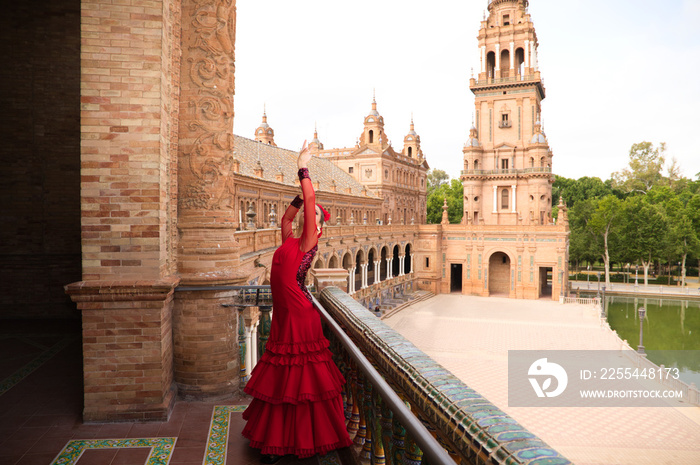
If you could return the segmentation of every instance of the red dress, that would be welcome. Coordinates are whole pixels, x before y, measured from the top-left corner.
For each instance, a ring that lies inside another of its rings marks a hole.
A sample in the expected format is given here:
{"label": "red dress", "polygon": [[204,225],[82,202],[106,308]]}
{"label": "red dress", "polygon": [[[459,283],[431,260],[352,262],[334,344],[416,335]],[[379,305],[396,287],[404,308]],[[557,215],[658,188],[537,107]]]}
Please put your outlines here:
{"label": "red dress", "polygon": [[304,230],[301,238],[293,238],[291,225],[300,205],[298,198],[289,206],[283,217],[281,225],[283,244],[274,252],[270,278],[273,301],[273,315],[269,338],[263,355],[254,369],[244,391],[254,397],[243,416],[247,423],[242,433],[250,442],[251,447],[261,449],[261,453],[279,455],[293,454],[301,458],[324,453],[352,444],[346,429],[341,392],[345,380],[332,359],[328,340],[323,336],[320,315],[313,305],[304,281],[317,249],[318,237],[315,228],[315,195],[307,170],[299,170],[304,202]]}

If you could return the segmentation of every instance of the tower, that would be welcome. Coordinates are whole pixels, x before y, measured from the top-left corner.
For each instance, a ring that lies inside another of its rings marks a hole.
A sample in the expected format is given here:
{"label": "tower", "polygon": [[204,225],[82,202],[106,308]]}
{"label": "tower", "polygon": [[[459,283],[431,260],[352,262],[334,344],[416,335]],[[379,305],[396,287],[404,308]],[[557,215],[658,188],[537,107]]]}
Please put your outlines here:
{"label": "tower", "polygon": [[255,135],[255,140],[269,145],[276,146],[276,144],[274,141],[274,131],[267,122],[267,118],[266,113],[264,108],[262,123],[256,128]]}
{"label": "tower", "polygon": [[529,0],[492,0],[488,5],[489,15],[481,24],[478,39],[480,54],[480,68],[477,78],[470,79],[470,90],[475,94],[475,123],[470,132],[470,138],[464,149],[464,170],[461,177],[464,187],[464,217],[489,225],[514,225],[520,223],[542,225],[551,223],[551,193],[553,178],[551,172],[552,154],[539,124],[542,101],[545,97],[545,90],[537,64],[537,36],[527,8]]}
{"label": "tower", "polygon": [[410,129],[408,133],[404,138],[404,147],[402,153],[406,157],[420,159],[423,155],[420,146],[420,136],[416,133],[414,125],[413,117],[412,116],[410,125]]}
{"label": "tower", "polygon": [[377,108],[376,97],[373,97],[372,108],[370,112],[364,119],[364,126],[362,135],[360,137],[360,145],[367,145],[382,150],[388,147],[388,141],[384,132],[384,118],[378,113]]}

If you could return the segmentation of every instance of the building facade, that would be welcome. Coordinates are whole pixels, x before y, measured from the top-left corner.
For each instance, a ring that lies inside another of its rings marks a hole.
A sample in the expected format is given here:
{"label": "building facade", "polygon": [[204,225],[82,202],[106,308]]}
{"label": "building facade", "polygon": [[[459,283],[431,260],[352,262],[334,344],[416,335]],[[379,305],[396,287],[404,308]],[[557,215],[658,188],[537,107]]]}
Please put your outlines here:
{"label": "building facade", "polygon": [[371,112],[364,118],[363,130],[354,147],[325,149],[316,132],[310,146],[314,155],[331,161],[366,187],[371,193],[383,199],[382,207],[376,217],[369,217],[368,221],[373,223],[388,224],[394,223],[405,224],[424,224],[426,219],[427,179],[428,163],[421,149],[420,136],[416,133],[412,118],[408,132],[404,139],[404,146],[400,152],[393,148],[384,129],[384,119],[377,110],[376,99],[373,99]]}
{"label": "building facade", "polygon": [[[470,88],[475,96],[475,121],[463,149],[464,165],[461,177],[464,188],[464,212],[462,226],[448,225],[445,211],[442,233],[427,237],[419,246],[419,274],[427,277],[421,282],[436,292],[459,292],[478,295],[497,295],[533,299],[544,297],[558,298],[566,287],[568,263],[568,224],[566,206],[561,203],[558,224],[552,221],[552,153],[540,123],[541,103],[545,96],[545,89],[537,65],[537,36],[527,8],[528,0],[492,0],[488,7],[489,15],[481,23],[478,39],[481,59],[478,76],[469,80]],[[441,264],[436,268],[430,268],[430,262]]]}

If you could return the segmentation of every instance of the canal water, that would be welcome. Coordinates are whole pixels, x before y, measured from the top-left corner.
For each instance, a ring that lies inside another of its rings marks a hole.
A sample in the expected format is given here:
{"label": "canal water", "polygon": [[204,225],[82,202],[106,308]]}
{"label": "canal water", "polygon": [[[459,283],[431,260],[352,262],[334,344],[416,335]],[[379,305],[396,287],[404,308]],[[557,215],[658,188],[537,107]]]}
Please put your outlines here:
{"label": "canal water", "polygon": [[688,383],[693,382],[700,387],[700,300],[682,300],[645,296],[606,296],[606,306],[608,322],[613,330],[634,349],[638,348],[640,336],[640,323],[637,308],[646,307],[646,314],[643,324],[643,343],[648,359],[656,364],[679,368],[682,380]]}

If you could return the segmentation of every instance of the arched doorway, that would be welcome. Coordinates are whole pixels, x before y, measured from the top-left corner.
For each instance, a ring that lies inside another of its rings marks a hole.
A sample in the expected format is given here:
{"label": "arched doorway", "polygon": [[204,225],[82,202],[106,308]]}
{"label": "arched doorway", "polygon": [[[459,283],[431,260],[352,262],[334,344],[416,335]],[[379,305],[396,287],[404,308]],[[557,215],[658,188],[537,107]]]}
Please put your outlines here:
{"label": "arched doorway", "polygon": [[388,272],[387,263],[387,259],[388,249],[385,245],[381,250],[380,274],[380,281],[383,281],[387,279],[387,270]]}
{"label": "arched doorway", "polygon": [[400,270],[399,246],[395,245],[393,249],[392,272],[392,276],[395,277],[399,276]]}
{"label": "arched doorway", "polygon": [[488,286],[490,295],[510,295],[510,259],[507,254],[500,252],[496,252],[489,258],[489,282]]}
{"label": "arched doorway", "polygon": [[371,285],[375,283],[375,267],[374,263],[376,259],[375,255],[375,251],[373,248],[369,250],[368,255],[367,264],[368,262],[367,275],[367,285]]}
{"label": "arched doorway", "polygon": [[337,268],[338,266],[338,260],[336,256],[334,254],[330,259],[329,261],[328,268]]}
{"label": "arched doorway", "polygon": [[350,292],[352,288],[351,283],[354,277],[350,274],[350,273],[352,266],[352,256],[350,253],[346,253],[343,257],[342,264],[342,268],[348,271],[348,292]]}
{"label": "arched doorway", "polygon": [[409,274],[411,270],[411,246],[410,244],[406,244],[405,248],[404,269],[404,274]]}

